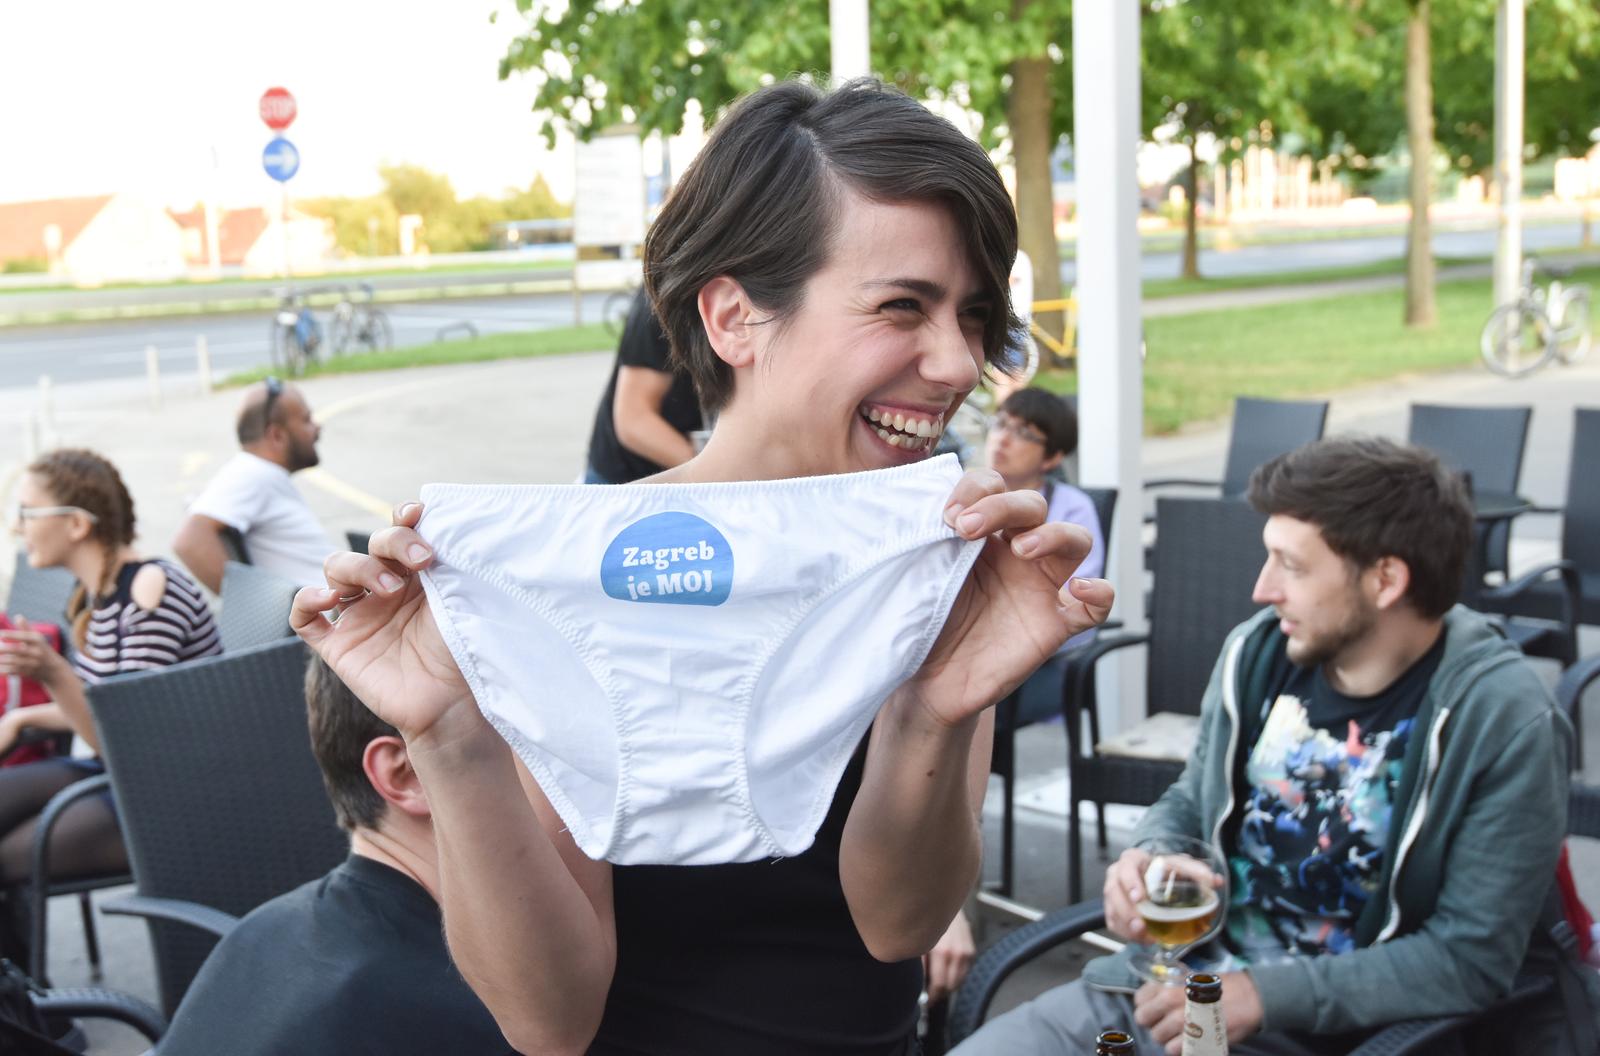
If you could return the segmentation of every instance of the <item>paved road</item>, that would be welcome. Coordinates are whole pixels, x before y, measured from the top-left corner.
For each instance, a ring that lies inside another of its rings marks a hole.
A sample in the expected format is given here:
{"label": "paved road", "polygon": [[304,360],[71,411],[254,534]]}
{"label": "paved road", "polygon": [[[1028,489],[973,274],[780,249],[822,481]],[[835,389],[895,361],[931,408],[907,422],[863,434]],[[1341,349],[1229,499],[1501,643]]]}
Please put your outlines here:
{"label": "paved road", "polygon": [[[0,389],[31,387],[46,373],[56,385],[144,377],[147,345],[157,346],[163,378],[196,373],[196,338],[205,336],[215,376],[268,363],[269,315],[253,313],[0,328]],[[530,295],[519,297],[456,299],[386,305],[398,348],[434,341],[442,327],[468,319],[482,335],[569,325],[572,321],[571,295]],[[585,295],[585,320],[597,322],[604,292]]]}

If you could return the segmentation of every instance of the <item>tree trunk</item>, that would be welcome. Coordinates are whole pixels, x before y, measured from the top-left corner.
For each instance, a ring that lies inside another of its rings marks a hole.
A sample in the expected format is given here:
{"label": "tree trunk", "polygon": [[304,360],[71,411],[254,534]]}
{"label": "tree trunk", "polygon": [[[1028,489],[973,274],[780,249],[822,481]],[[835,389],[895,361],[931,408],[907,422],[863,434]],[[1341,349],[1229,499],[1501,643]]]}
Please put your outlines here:
{"label": "tree trunk", "polygon": [[[1011,66],[1012,83],[1007,102],[1007,116],[1014,152],[1020,248],[1029,255],[1033,274],[1033,293],[1035,300],[1055,300],[1061,297],[1061,261],[1055,234],[1050,158],[1053,142],[1050,126],[1051,101],[1049,84],[1050,61],[1046,55],[1014,61]],[[1064,314],[1058,311],[1035,315],[1035,323],[1059,340],[1063,330]],[[1014,8],[1019,12],[1032,0],[1017,0]],[[1061,362],[1051,353],[1046,362],[1059,367]]]}
{"label": "tree trunk", "polygon": [[1414,0],[1407,28],[1407,53],[1405,77],[1405,102],[1411,165],[1409,190],[1411,214],[1408,230],[1405,324],[1415,327],[1431,327],[1437,320],[1434,260],[1431,245],[1430,217],[1433,133],[1430,38],[1430,0]]}
{"label": "tree trunk", "polygon": [[1185,189],[1185,230],[1182,260],[1182,279],[1197,279],[1201,277],[1198,264],[1197,221],[1199,174],[1199,162],[1197,156],[1195,138],[1192,134],[1188,137],[1189,164]]}

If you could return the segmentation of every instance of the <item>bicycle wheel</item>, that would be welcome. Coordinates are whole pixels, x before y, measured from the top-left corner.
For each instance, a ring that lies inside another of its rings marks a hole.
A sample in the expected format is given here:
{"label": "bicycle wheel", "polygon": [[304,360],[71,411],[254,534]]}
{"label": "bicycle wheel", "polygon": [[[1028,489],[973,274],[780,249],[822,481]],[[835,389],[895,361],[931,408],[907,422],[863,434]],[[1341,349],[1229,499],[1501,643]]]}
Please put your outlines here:
{"label": "bicycle wheel", "polygon": [[288,346],[293,340],[293,325],[286,326],[275,316],[271,324],[268,346],[271,368],[276,375],[288,372]]}
{"label": "bicycle wheel", "polygon": [[1501,306],[1493,312],[1484,326],[1480,339],[1480,352],[1485,363],[1492,371],[1506,377],[1524,376],[1544,366],[1556,353],[1555,332],[1542,309],[1526,301]]}
{"label": "bicycle wheel", "polygon": [[375,309],[369,309],[357,336],[361,344],[370,352],[387,351],[393,344],[392,328],[386,314]]}
{"label": "bicycle wheel", "polygon": [[1565,363],[1571,364],[1581,360],[1589,349],[1591,341],[1591,313],[1588,287],[1574,286],[1564,290],[1556,303],[1551,306],[1549,313],[1554,332],[1557,356]]}
{"label": "bicycle wheel", "polygon": [[632,288],[614,291],[608,295],[602,305],[601,320],[602,324],[610,336],[616,338],[620,337],[630,309],[637,292]]}
{"label": "bicycle wheel", "polygon": [[330,354],[335,357],[342,356],[356,338],[355,315],[353,307],[347,302],[341,302],[334,310],[329,328],[329,338]]}

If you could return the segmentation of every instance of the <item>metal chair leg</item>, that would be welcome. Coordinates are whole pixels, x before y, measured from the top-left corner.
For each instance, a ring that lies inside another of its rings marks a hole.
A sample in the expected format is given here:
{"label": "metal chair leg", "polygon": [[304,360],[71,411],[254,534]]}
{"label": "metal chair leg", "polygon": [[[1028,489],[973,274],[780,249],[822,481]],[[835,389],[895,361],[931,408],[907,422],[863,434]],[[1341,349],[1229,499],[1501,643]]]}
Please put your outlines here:
{"label": "metal chair leg", "polygon": [[78,893],[88,961],[90,966],[90,978],[98,983],[102,977],[101,954],[99,945],[90,893],[86,891]]}

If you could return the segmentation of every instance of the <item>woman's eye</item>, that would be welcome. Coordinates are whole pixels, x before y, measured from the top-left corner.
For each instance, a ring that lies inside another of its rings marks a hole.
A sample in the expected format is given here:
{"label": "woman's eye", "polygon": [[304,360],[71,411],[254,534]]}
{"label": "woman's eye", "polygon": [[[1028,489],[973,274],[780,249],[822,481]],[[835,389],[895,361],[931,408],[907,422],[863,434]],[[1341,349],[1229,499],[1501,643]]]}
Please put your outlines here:
{"label": "woman's eye", "polygon": [[887,302],[882,306],[885,310],[898,311],[921,312],[921,307],[920,302],[912,298],[901,298]]}

